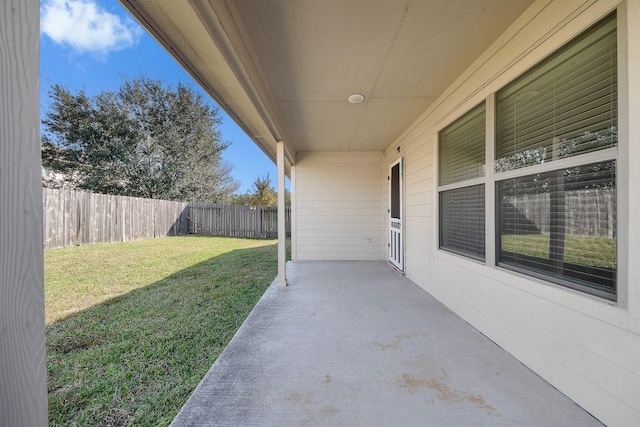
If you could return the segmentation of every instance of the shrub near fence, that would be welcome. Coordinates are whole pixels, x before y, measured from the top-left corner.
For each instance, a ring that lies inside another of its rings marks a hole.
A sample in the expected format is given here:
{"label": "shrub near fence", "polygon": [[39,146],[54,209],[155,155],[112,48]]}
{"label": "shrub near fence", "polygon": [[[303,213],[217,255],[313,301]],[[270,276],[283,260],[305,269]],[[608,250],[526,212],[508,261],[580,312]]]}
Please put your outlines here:
{"label": "shrub near fence", "polygon": [[[44,249],[87,244],[122,242],[174,235],[199,234],[236,237],[273,238],[277,237],[277,207],[267,206],[250,207],[246,206],[199,203],[189,203],[89,193],[81,191],[43,188],[44,224]],[[290,207],[286,209],[286,230],[290,236]]]}

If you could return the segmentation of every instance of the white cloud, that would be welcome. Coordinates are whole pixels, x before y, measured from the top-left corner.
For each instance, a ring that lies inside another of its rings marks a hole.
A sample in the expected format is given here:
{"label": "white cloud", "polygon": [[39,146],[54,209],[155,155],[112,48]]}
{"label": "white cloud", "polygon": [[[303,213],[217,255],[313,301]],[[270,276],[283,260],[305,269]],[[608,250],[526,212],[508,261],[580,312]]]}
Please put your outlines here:
{"label": "white cloud", "polygon": [[118,16],[107,11],[98,5],[95,0],[45,0],[42,5],[41,16],[41,31],[58,44],[66,45],[79,52],[105,55],[112,51],[120,50],[137,44],[142,33],[142,29],[129,19],[123,19]]}

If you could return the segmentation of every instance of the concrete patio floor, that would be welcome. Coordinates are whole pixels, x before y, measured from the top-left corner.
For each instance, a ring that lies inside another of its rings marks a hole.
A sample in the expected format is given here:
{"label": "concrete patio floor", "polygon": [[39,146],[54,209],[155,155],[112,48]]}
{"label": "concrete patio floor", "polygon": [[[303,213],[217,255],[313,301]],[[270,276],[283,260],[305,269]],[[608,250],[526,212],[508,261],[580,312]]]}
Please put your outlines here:
{"label": "concrete patio floor", "polygon": [[172,423],[173,427],[192,426],[579,426],[601,426],[596,419],[410,281],[400,276],[383,262],[296,262],[287,264],[289,288],[271,286]]}

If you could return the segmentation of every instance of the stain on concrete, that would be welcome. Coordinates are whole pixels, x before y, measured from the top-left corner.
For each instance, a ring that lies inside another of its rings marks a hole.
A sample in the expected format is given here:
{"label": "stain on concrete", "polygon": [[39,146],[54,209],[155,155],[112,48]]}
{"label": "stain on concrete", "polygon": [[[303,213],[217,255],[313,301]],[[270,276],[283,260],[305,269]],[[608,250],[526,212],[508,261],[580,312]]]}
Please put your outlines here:
{"label": "stain on concrete", "polygon": [[413,394],[414,389],[422,386],[426,386],[426,383],[422,380],[417,379],[411,375],[406,373],[402,375],[402,380],[399,387],[405,388],[409,394]]}
{"label": "stain on concrete", "polygon": [[302,399],[301,395],[300,395],[297,393],[292,393],[285,399],[296,403],[300,403]]}
{"label": "stain on concrete", "polygon": [[417,369],[421,370],[426,366],[431,366],[435,363],[438,363],[438,361],[433,359],[429,354],[420,353],[415,356],[412,360],[406,360],[401,363],[408,368],[413,369]]}
{"label": "stain on concrete", "polygon": [[[414,394],[419,388],[428,388],[434,390],[438,393],[437,398],[441,400],[456,403],[467,402],[472,403],[485,410],[498,416],[501,416],[494,407],[488,404],[482,395],[473,395],[457,390],[453,390],[444,382],[437,379],[429,378],[425,379],[416,377],[410,374],[404,373],[400,382],[400,387],[406,389],[409,394]],[[446,371],[443,371],[444,376],[446,377]]]}
{"label": "stain on concrete", "polygon": [[335,415],[340,412],[340,409],[332,405],[324,405],[318,409],[318,405],[315,405],[313,399],[313,393],[311,393],[304,395],[297,393],[291,393],[286,399],[286,400],[294,403],[301,409],[305,417],[299,421],[299,425],[303,426],[312,425],[325,425],[321,420]]}
{"label": "stain on concrete", "polygon": [[332,416],[340,412],[340,409],[332,405],[324,405],[320,410],[320,417],[325,418]]}
{"label": "stain on concrete", "polygon": [[308,393],[305,397],[297,393],[291,393],[287,398],[287,400],[295,403],[299,405],[300,405],[304,410],[306,405],[312,404],[313,400],[313,395]]}
{"label": "stain on concrete", "polygon": [[328,384],[332,382],[332,379],[331,375],[327,374],[325,377],[325,380],[323,382],[326,384]]}
{"label": "stain on concrete", "polygon": [[400,334],[395,336],[395,338],[392,342],[388,343],[381,343],[377,341],[374,341],[373,345],[377,347],[380,350],[386,351],[387,350],[398,350],[402,341],[406,339],[413,337],[411,334]]}

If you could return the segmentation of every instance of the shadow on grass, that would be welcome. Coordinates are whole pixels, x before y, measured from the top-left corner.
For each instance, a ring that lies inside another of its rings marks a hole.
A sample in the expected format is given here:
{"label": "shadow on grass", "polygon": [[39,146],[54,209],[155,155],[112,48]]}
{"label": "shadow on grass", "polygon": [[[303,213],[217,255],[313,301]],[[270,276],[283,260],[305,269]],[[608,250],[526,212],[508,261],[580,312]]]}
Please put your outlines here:
{"label": "shadow on grass", "polygon": [[155,426],[168,425],[235,333],[277,274],[277,244],[262,247],[234,250],[212,258],[153,283],[54,323],[47,328],[49,415],[50,425],[98,425],[121,426],[126,425]]}

